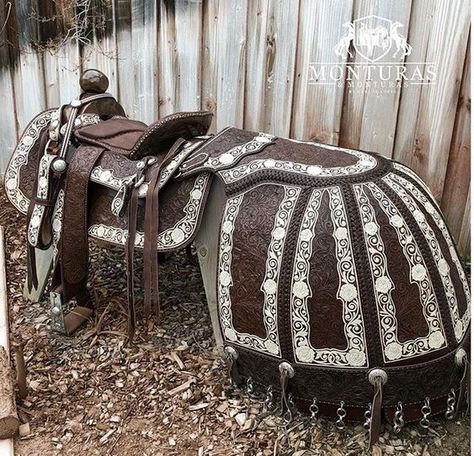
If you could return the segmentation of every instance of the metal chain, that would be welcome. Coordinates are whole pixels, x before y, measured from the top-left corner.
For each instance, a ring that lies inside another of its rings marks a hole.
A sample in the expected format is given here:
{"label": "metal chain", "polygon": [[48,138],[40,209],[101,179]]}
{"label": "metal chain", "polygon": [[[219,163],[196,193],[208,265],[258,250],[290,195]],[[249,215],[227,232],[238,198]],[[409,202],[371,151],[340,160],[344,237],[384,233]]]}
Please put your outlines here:
{"label": "metal chain", "polygon": [[396,434],[400,433],[405,423],[403,417],[403,407],[402,402],[398,402],[397,407],[397,409],[394,415],[393,429]]}
{"label": "metal chain", "polygon": [[289,393],[288,398],[288,405],[292,408],[296,407],[295,406],[294,398],[293,397],[292,393]]}
{"label": "metal chain", "polygon": [[369,430],[371,425],[372,417],[372,405],[370,402],[368,405],[368,409],[366,410],[364,414],[365,420],[364,425],[363,425],[366,430]]}
{"label": "metal chain", "polygon": [[338,419],[336,422],[336,426],[338,430],[342,430],[345,428],[345,424],[344,419],[346,417],[347,413],[344,407],[344,401],[340,401],[340,406],[337,410]]}
{"label": "metal chain", "polygon": [[238,358],[238,354],[234,348],[229,346],[228,346],[224,348],[224,358],[226,362],[230,387],[235,387],[234,380],[232,377],[232,371],[233,365],[237,358]]}
{"label": "metal chain", "polygon": [[287,427],[290,423],[292,419],[292,413],[290,408],[287,408],[283,415],[283,423],[284,427]]}
{"label": "metal chain", "polygon": [[424,404],[421,409],[422,414],[422,418],[420,421],[420,426],[425,430],[426,430],[430,427],[430,422],[428,418],[431,414],[431,410],[429,398],[427,397],[426,396]]}
{"label": "metal chain", "polygon": [[313,401],[309,408],[310,413],[312,421],[313,420],[315,420],[319,411],[319,407],[317,404],[317,397],[313,398]]}
{"label": "metal chain", "polygon": [[254,392],[254,386],[253,381],[251,377],[250,376],[247,380],[246,385],[246,391],[249,396],[251,396]]}
{"label": "metal chain", "polygon": [[274,396],[273,392],[273,388],[271,384],[270,386],[267,387],[266,393],[264,401],[264,409],[267,411],[271,409],[273,405]]}
{"label": "metal chain", "polygon": [[445,413],[445,417],[449,420],[453,419],[455,414],[456,394],[454,389],[451,389],[447,399],[447,409]]}

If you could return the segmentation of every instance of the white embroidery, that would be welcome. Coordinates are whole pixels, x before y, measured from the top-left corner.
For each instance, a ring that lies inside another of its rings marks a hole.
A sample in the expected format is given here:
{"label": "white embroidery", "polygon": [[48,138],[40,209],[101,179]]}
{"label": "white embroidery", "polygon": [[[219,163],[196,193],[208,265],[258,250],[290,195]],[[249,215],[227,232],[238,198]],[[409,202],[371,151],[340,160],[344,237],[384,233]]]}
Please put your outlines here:
{"label": "white embroidery", "polygon": [[[202,198],[193,198],[193,194],[197,189],[202,194],[205,190],[210,177],[210,173],[202,173],[196,177],[193,188],[190,192],[190,198],[183,209],[185,216],[176,222],[174,226],[159,233],[157,245],[157,250],[168,250],[177,248],[186,242],[194,233],[198,223],[200,213],[204,199]],[[95,224],[90,226],[89,231],[89,236],[114,244],[123,245],[127,242],[128,231],[123,229],[100,224]],[[143,248],[144,242],[144,232],[136,232],[135,246],[139,248]]]}
{"label": "white embroidery", "polygon": [[262,338],[252,334],[239,332],[234,329],[232,318],[232,306],[230,292],[233,281],[231,274],[233,239],[233,233],[236,219],[242,202],[246,193],[254,189],[249,190],[228,200],[223,215],[220,239],[219,262],[218,299],[221,324],[224,331],[224,337],[229,340],[251,349],[265,352],[273,356],[280,356],[277,317],[278,295],[278,283],[284,246],[288,227],[296,202],[301,190],[297,187],[283,186],[284,196],[275,215],[273,228],[267,254],[265,275],[260,288],[264,295],[263,304],[263,311],[264,325],[266,329],[266,337]]}
{"label": "white embroidery", "polygon": [[[363,185],[354,185],[355,192],[361,216],[364,224],[372,223],[377,228],[372,231],[363,230],[365,238],[375,293],[384,360],[390,362],[415,357],[446,346],[446,342],[442,326],[439,308],[431,281],[418,246],[409,228],[395,206],[380,188],[371,182]],[[385,249],[374,210],[369,201],[365,189],[369,189],[390,221],[396,232],[405,257],[410,266],[410,281],[417,285],[424,316],[428,326],[429,332],[427,336],[401,342],[398,338],[398,324],[395,305],[392,296],[392,291],[395,287],[389,274]]]}
{"label": "white embroidery", "polygon": [[[124,184],[133,180],[135,175],[133,174],[121,177],[116,176],[114,169],[107,169],[99,165],[94,167],[90,175],[90,179],[92,182],[97,183],[112,189],[119,191]],[[185,158],[203,142],[190,142],[185,144],[182,151],[161,171],[159,183],[159,188],[161,188],[168,182],[174,171]],[[118,194],[113,203],[113,207],[120,208],[123,203]],[[140,193],[139,198],[144,198],[146,195],[146,191]],[[200,198],[200,196],[197,192],[194,197],[196,199]],[[143,189],[147,188],[145,183]]]}
{"label": "white embroidery", "polygon": [[201,166],[204,168],[211,168],[215,170],[219,169],[225,166],[228,166],[235,162],[237,162],[243,157],[250,154],[253,154],[261,150],[276,138],[275,136],[263,133],[258,133],[260,134],[248,142],[234,147],[228,151],[216,157],[212,157],[206,160],[206,162]]}
{"label": "white embroidery", "polygon": [[[453,263],[455,264],[458,275],[462,283],[467,302],[467,308],[461,319],[455,292],[452,282],[452,273],[445,258],[443,257],[441,249],[437,240],[428,223],[425,221],[420,225],[427,240],[440,272],[449,305],[455,336],[458,342],[463,338],[469,326],[470,318],[470,292],[468,282],[465,273],[458,256],[445,223],[440,213],[421,191],[420,191],[410,182],[406,179],[395,174],[390,174],[388,178],[400,189],[405,189],[404,194],[415,204],[413,200],[408,194],[407,191],[417,200],[419,204],[423,205],[430,216],[440,230],[448,246]],[[422,228],[426,225],[426,229]]]}
{"label": "white embroidery", "polygon": [[29,206],[29,201],[19,188],[20,180],[20,169],[28,163],[29,153],[32,147],[37,141],[42,130],[46,127],[50,120],[54,110],[48,110],[35,117],[24,131],[14,151],[7,168],[5,175],[5,187],[7,196],[10,201],[21,213],[26,214]]}
{"label": "white embroidery", "polygon": [[[302,221],[298,238],[292,280],[291,313],[291,322],[295,360],[303,363],[344,367],[362,367],[368,365],[367,350],[361,304],[358,288],[357,276],[351,242],[348,232],[348,222],[341,191],[338,187],[333,187],[324,190],[318,189],[313,190]],[[344,329],[348,344],[345,350],[331,348],[317,349],[312,346],[310,340],[310,333],[311,325],[307,301],[308,297],[312,296],[309,281],[313,239],[316,235],[315,228],[319,214],[322,197],[325,192],[329,192],[331,216],[333,224],[339,283],[338,298],[342,301]]]}
{"label": "white embroidery", "polygon": [[64,204],[64,192],[61,188],[58,193],[58,194],[53,211],[52,219],[53,249],[53,265],[57,264],[56,263],[58,251],[58,247],[62,230],[62,223]]}
{"label": "white embroidery", "polygon": [[[347,176],[356,175],[373,169],[377,164],[376,158],[366,153],[356,150],[335,148],[330,150],[338,151],[338,153],[345,152],[358,158],[357,162],[353,165],[337,167],[329,167],[325,168],[321,166],[311,165],[295,162],[270,159],[257,159],[230,169],[222,170],[218,172],[226,184],[232,183],[263,169],[273,169],[315,177],[324,177]],[[307,143],[314,146],[314,143]],[[318,147],[324,147],[319,144]]]}
{"label": "white embroidery", "polygon": [[116,177],[114,170],[104,168],[99,165],[93,168],[90,175],[90,180],[95,183],[101,184],[107,187],[115,190],[119,190],[122,185],[134,176]]}
{"label": "white embroidery", "polygon": [[[57,157],[49,154],[44,154],[40,160],[37,178],[38,182],[37,187],[37,198],[42,199],[48,199],[49,179],[49,175],[51,162]],[[40,228],[45,210],[45,206],[40,204],[35,204],[32,211],[29,225],[27,230],[28,242],[31,246],[36,247],[38,242]]]}
{"label": "white embroidery", "polygon": [[[20,172],[21,168],[27,165],[31,149],[38,139],[42,130],[48,125],[51,120],[57,118],[57,109],[53,109],[42,112],[34,118],[24,131],[13,153],[5,173],[5,187],[7,196],[10,201],[21,213],[26,214],[29,206],[29,200],[19,188],[20,182]],[[98,123],[100,119],[97,115],[85,114],[80,116],[82,126]]]}
{"label": "white embroidery", "polygon": [[[397,162],[393,162],[393,168],[401,172],[410,177],[422,187],[433,199],[434,201],[434,197],[431,191],[424,181],[410,168],[409,167]],[[435,202],[436,206],[438,205]]]}

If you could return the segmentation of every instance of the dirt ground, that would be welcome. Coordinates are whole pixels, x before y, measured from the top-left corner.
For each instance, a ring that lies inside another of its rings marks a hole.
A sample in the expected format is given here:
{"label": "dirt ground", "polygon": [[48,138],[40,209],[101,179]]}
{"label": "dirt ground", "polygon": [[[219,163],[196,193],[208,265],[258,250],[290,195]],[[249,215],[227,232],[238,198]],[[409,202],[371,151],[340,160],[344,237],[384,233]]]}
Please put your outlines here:
{"label": "dirt ground", "polygon": [[[102,248],[92,243],[90,282],[97,304],[96,319],[72,337],[61,336],[50,330],[46,303],[35,304],[22,299],[22,286],[25,275],[25,220],[9,205],[0,187],[0,223],[6,227],[7,269],[12,343],[21,344],[27,361],[29,397],[18,401],[20,419],[30,425],[30,433],[14,440],[16,455],[193,455],[366,455],[367,434],[362,427],[349,425],[342,433],[336,430],[334,424],[326,421],[311,422],[302,418],[295,419],[285,434],[278,413],[268,415],[262,414],[262,401],[229,387],[224,363],[216,353],[199,270],[193,260],[184,254],[166,258],[161,263],[162,321],[149,326],[148,337],[140,329],[134,344],[127,344],[124,258],[122,250]],[[407,426],[396,436],[387,425],[380,444],[371,451],[377,455],[469,455],[469,420],[465,418],[451,423],[441,419],[434,421],[427,435],[421,435],[419,425]]]}

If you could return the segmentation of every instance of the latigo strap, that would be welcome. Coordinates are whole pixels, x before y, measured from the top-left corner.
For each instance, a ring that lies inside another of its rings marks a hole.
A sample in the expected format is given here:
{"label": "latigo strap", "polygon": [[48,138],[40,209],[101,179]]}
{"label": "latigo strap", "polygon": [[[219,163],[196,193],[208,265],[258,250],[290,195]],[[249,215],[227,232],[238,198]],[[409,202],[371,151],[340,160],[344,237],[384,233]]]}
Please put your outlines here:
{"label": "latigo strap", "polygon": [[[160,177],[162,169],[171,161],[186,141],[180,137],[174,144],[161,162],[156,162],[156,159],[144,159],[142,168],[137,174],[128,209],[128,234],[126,250],[129,325],[128,326],[129,337],[133,338],[136,324],[134,282],[134,265],[133,265],[137,224],[137,214],[138,196],[141,186],[145,184],[146,192],[144,226],[144,311],[145,321],[148,321],[152,307],[159,317],[160,300],[159,296],[158,257],[156,249],[159,231],[159,207]],[[149,182],[144,182],[145,173]]]}

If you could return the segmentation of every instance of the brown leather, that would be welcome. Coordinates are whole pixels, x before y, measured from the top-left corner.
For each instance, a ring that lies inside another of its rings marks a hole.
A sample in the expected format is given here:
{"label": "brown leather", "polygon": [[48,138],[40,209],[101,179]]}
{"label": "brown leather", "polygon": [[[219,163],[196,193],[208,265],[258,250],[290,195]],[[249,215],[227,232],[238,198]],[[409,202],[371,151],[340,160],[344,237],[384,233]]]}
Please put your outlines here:
{"label": "brown leather", "polygon": [[69,169],[66,176],[64,190],[64,209],[62,225],[62,233],[59,245],[59,260],[63,290],[63,297],[66,302],[75,297],[80,290],[86,287],[88,266],[88,200],[89,178],[92,169],[103,151],[101,147],[81,146],[76,151],[69,165]]}
{"label": "brown leather", "polygon": [[[33,287],[38,288],[38,280],[36,262],[36,257],[35,248],[28,241],[27,246],[27,286],[29,291],[31,291]],[[33,179],[32,199],[29,202],[26,218],[27,222],[27,226],[29,226],[34,208],[36,204],[39,204],[49,208],[50,204],[49,198],[45,201],[41,200],[36,197],[38,184],[38,179]],[[43,131],[40,137],[39,146],[39,150],[44,150],[47,142],[47,132]],[[40,228],[41,233],[45,228]],[[41,245],[43,246],[47,248],[47,245]],[[41,235],[38,239],[42,239]],[[43,225],[47,226],[44,222]]]}
{"label": "brown leather", "polygon": [[144,264],[143,268],[144,282],[144,307],[145,321],[148,320],[152,306],[153,306],[157,317],[159,316],[158,266],[158,257],[156,247],[159,229],[159,188],[158,184],[161,168],[161,166],[152,167],[149,177],[148,189],[146,197],[145,206],[144,231],[145,235],[144,240],[144,249],[143,258]]}
{"label": "brown leather", "polygon": [[76,306],[65,316],[65,324],[66,332],[68,335],[72,334],[93,315],[93,311],[90,307]]}
{"label": "brown leather", "polygon": [[136,324],[134,280],[134,257],[136,230],[138,195],[138,189],[134,188],[131,197],[128,208],[128,234],[126,246],[126,262],[127,266],[126,270],[127,278],[128,308],[128,329],[129,339],[133,338],[135,330]]}
{"label": "brown leather", "polygon": [[209,129],[212,121],[213,114],[208,111],[199,111],[197,112],[185,112],[177,113],[167,116],[152,124],[146,129],[133,147],[130,156],[131,158],[138,159],[148,155],[156,155],[157,150],[169,147],[176,141],[181,138],[188,140],[197,136],[205,135]]}
{"label": "brown leather", "polygon": [[[325,167],[346,166],[354,165],[357,161],[356,157],[344,152],[343,149],[336,154],[327,150],[324,146],[313,143],[296,142],[285,138],[277,137],[255,153],[252,149],[239,160],[229,165],[222,165],[220,169],[235,167],[240,164],[244,164],[256,159],[289,160],[300,163]],[[210,168],[203,163],[209,158],[217,158],[234,147],[242,145],[256,137],[260,133],[236,128],[228,128],[216,134],[205,146],[194,153],[181,165],[180,172],[183,177],[200,173]]]}
{"label": "brown leather", "polygon": [[380,434],[381,426],[382,410],[383,398],[382,394],[383,386],[383,381],[381,377],[376,377],[374,384],[374,394],[371,406],[371,419],[369,431],[369,447],[378,442]]}
{"label": "brown leather", "polygon": [[175,141],[181,138],[187,139],[206,134],[212,120],[212,113],[206,111],[189,113],[177,113],[166,117],[148,126],[142,122],[116,117],[96,125],[86,126],[75,131],[76,138],[82,142],[98,145],[133,159],[139,159],[148,155],[154,155],[165,154]]}
{"label": "brown leather", "polygon": [[86,126],[75,131],[76,138],[81,142],[99,146],[104,148],[124,155],[129,156],[131,150],[147,128],[146,124],[124,118],[117,117],[100,123],[95,125]]}

